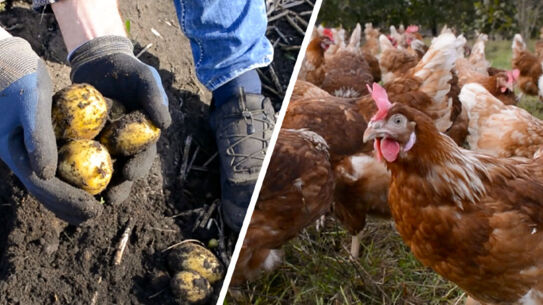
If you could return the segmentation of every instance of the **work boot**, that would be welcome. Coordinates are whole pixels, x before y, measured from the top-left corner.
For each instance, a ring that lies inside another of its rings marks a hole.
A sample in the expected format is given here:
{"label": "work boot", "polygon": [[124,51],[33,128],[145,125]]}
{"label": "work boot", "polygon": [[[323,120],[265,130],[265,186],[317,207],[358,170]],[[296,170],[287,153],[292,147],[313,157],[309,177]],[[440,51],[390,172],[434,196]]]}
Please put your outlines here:
{"label": "work boot", "polygon": [[232,230],[239,232],[241,228],[269,142],[275,123],[274,110],[269,99],[261,95],[245,93],[241,87],[239,92],[223,105],[211,110],[210,117],[211,128],[215,131],[220,161],[221,189],[221,205],[223,220]]}

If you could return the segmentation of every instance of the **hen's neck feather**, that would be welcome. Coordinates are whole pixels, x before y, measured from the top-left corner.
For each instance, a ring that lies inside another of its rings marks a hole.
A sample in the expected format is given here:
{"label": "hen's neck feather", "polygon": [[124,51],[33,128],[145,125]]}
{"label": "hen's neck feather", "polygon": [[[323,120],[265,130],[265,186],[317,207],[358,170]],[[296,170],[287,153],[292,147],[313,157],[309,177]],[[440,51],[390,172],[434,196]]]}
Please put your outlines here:
{"label": "hen's neck feather", "polygon": [[[403,185],[402,179],[421,179],[420,183],[433,193],[434,198],[443,198],[442,204],[449,204],[454,203],[463,209],[464,204],[475,204],[486,195],[488,185],[501,181],[505,178],[516,176],[519,170],[512,165],[503,160],[480,154],[460,148],[452,139],[432,128],[431,132],[417,132],[417,142],[411,151],[393,163],[387,163],[392,173],[393,180],[396,179],[397,185]],[[440,202],[434,202],[431,204],[440,204]]]}

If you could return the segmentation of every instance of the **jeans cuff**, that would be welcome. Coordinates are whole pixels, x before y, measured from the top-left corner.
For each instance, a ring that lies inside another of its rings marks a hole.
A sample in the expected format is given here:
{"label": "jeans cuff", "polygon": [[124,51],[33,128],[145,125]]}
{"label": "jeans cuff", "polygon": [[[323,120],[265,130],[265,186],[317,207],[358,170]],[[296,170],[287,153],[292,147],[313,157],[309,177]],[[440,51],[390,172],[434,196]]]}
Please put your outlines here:
{"label": "jeans cuff", "polygon": [[215,78],[209,81],[203,85],[211,91],[212,91],[218,88],[224,84],[239,76],[248,71],[259,68],[267,66],[272,62],[273,58],[273,54],[268,56],[267,56],[260,62],[252,64],[246,67],[235,70],[228,73]]}

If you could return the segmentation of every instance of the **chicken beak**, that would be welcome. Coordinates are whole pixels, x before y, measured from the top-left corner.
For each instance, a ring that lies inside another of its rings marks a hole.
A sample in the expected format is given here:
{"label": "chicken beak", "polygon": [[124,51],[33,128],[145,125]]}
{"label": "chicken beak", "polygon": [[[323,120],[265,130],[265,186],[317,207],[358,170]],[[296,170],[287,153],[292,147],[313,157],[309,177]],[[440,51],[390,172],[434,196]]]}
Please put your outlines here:
{"label": "chicken beak", "polygon": [[364,133],[363,138],[363,142],[365,143],[376,138],[376,130],[370,125],[368,125]]}
{"label": "chicken beak", "polygon": [[388,132],[381,127],[383,127],[383,123],[382,121],[378,121],[376,122],[370,122],[367,127],[364,133],[363,138],[363,142],[365,143],[371,140],[373,140],[380,137],[384,137],[388,135]]}

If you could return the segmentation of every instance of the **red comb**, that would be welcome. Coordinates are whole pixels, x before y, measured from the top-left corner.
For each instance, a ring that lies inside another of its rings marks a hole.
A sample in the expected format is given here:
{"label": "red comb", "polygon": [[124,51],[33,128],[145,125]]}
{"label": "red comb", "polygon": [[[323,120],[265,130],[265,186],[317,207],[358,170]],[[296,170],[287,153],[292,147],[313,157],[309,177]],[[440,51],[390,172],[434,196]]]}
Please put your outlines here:
{"label": "red comb", "polygon": [[508,83],[512,84],[517,81],[518,78],[520,74],[520,71],[517,69],[515,69],[511,71],[507,71]]}
{"label": "red comb", "polygon": [[324,28],[323,32],[323,36],[324,35],[331,39],[332,41],[333,39],[333,35],[332,31],[328,28]]}
{"label": "red comb", "polygon": [[373,99],[376,103],[378,109],[377,113],[373,116],[371,120],[374,121],[381,120],[385,118],[392,104],[388,99],[387,93],[384,88],[377,83],[373,83],[373,90],[367,83],[367,87]]}
{"label": "red comb", "polygon": [[414,33],[418,32],[419,28],[419,27],[415,25],[411,25],[407,27],[406,32],[409,33]]}

